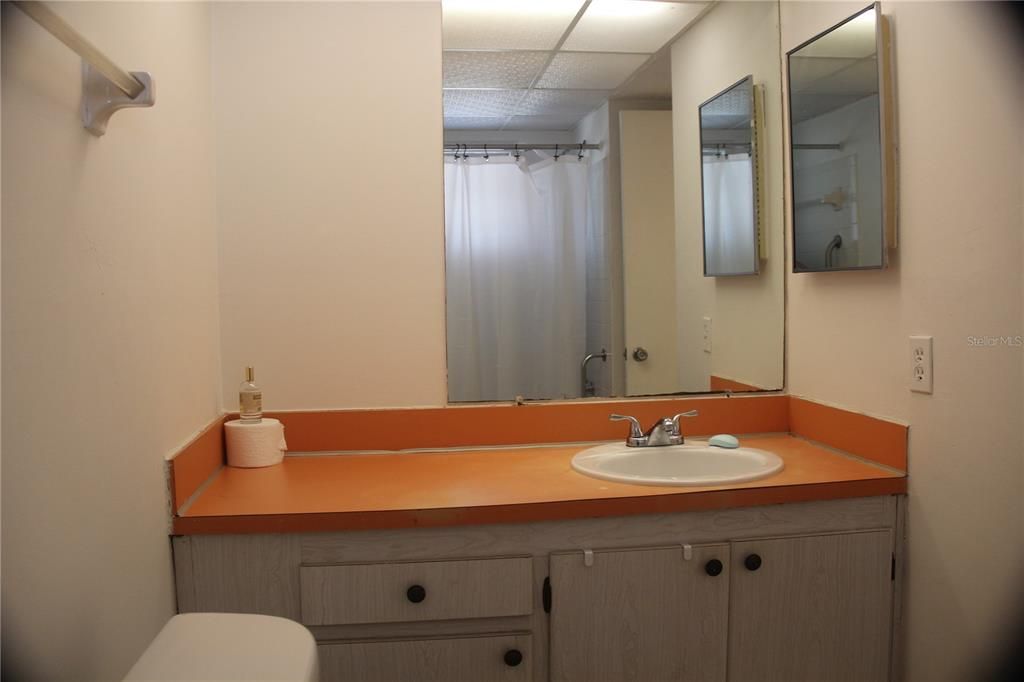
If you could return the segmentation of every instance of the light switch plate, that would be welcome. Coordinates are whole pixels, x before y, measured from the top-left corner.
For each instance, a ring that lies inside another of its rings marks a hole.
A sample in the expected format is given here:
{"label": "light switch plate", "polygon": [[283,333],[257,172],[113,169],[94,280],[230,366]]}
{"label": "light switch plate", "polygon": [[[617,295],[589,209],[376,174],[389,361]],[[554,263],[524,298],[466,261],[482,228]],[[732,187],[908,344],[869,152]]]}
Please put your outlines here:
{"label": "light switch plate", "polygon": [[933,343],[933,336],[911,336],[909,340],[911,365],[910,380],[910,391],[929,394],[933,393],[933,357],[932,353]]}
{"label": "light switch plate", "polygon": [[703,316],[703,351],[706,353],[712,353],[712,318],[709,316]]}

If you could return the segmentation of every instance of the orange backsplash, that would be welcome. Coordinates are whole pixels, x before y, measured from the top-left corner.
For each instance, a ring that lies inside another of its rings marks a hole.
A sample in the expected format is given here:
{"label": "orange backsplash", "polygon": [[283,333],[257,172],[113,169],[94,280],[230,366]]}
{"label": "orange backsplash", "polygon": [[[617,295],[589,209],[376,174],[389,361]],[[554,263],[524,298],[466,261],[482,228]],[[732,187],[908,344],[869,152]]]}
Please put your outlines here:
{"label": "orange backsplash", "polygon": [[173,508],[177,511],[201,485],[225,463],[225,453],[223,424],[228,417],[222,415],[216,419],[177,453],[170,463],[170,480]]}
{"label": "orange backsplash", "polygon": [[907,471],[908,429],[905,425],[815,402],[794,396],[789,396],[789,431],[795,435],[823,443],[835,448],[903,471]]}
{"label": "orange backsplash", "polygon": [[753,385],[714,375],[709,375],[709,391],[752,392],[763,391],[763,389]]}

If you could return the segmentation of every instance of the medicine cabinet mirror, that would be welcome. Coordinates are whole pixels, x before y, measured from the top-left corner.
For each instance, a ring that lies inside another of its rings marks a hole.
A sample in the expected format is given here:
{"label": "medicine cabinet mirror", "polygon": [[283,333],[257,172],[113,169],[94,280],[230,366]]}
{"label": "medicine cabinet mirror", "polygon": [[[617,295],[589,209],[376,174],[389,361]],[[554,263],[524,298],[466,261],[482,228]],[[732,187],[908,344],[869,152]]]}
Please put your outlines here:
{"label": "medicine cabinet mirror", "polygon": [[748,76],[699,106],[700,136],[701,146],[704,271],[706,276],[757,275],[759,260],[757,217],[757,188],[755,136],[755,109],[753,76]]}
{"label": "medicine cabinet mirror", "polygon": [[788,53],[788,63],[793,215],[793,272],[810,272],[883,268],[886,264],[888,247],[895,246],[895,210],[893,136],[888,71],[886,23],[876,3]]}
{"label": "medicine cabinet mirror", "polygon": [[[779,389],[783,386],[784,270],[782,75],[778,4],[639,0],[443,0],[444,176],[448,390],[450,402],[597,398]],[[736,250],[722,249],[723,274],[759,273],[748,277],[705,277],[701,120],[694,112],[728,87],[726,98],[737,97],[736,116],[717,116],[725,101],[706,110],[723,137],[746,125],[747,137],[726,148],[722,160],[740,163],[759,156],[769,184],[763,208],[764,248],[758,263],[752,237],[752,180],[747,177],[744,245]],[[752,149],[749,131],[754,85],[765,93],[765,144]]]}

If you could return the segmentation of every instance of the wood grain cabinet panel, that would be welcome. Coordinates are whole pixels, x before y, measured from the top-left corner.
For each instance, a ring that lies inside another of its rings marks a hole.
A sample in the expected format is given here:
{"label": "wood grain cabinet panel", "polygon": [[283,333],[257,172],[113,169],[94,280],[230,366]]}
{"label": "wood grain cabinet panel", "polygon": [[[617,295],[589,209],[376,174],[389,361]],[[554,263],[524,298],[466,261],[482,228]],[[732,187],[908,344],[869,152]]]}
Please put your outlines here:
{"label": "wood grain cabinet panel", "polygon": [[332,625],[462,619],[528,615],[533,611],[532,557],[514,557],[489,559],[316,566],[300,567],[301,622],[306,625]]}
{"label": "wood grain cabinet panel", "polygon": [[683,547],[594,551],[592,564],[587,566],[582,551],[551,554],[550,563],[552,602],[550,628],[550,669],[552,682],[630,682],[692,681],[711,682],[725,679],[729,575],[728,544],[693,546],[690,560],[685,559]]}
{"label": "wood grain cabinet panel", "polygon": [[530,634],[511,634],[507,635],[440,639],[366,642],[326,643],[318,647],[320,662],[320,682],[528,682],[532,681],[531,638]]}
{"label": "wood grain cabinet panel", "polygon": [[892,614],[892,532],[888,530],[866,532],[732,542],[729,614],[729,680],[733,682],[874,682],[888,679]]}

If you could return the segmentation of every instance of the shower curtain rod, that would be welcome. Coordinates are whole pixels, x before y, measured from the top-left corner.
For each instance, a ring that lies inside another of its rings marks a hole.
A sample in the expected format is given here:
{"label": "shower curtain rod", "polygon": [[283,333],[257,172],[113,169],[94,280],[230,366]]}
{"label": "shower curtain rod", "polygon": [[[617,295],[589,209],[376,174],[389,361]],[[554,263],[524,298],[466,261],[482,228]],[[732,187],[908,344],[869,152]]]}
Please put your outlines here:
{"label": "shower curtain rod", "polygon": [[528,143],[512,143],[508,142],[494,143],[477,142],[473,143],[444,143],[444,149],[445,153],[459,153],[492,152],[496,153],[513,152],[523,152],[533,150],[546,150],[572,152],[577,152],[581,150],[600,150],[601,144],[584,143],[540,143],[536,144]]}

